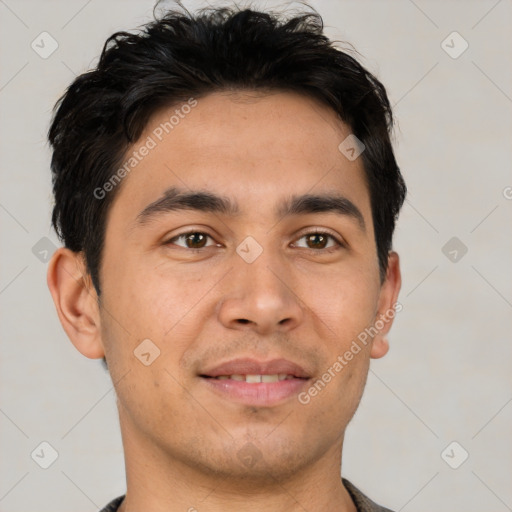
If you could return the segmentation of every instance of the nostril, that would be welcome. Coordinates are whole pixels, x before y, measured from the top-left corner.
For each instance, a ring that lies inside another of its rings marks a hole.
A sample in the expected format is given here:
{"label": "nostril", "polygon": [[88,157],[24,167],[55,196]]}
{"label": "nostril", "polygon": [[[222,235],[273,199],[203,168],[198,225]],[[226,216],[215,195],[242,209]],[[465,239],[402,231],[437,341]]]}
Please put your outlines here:
{"label": "nostril", "polygon": [[244,324],[250,323],[249,322],[249,320],[245,319],[239,319],[238,321]]}

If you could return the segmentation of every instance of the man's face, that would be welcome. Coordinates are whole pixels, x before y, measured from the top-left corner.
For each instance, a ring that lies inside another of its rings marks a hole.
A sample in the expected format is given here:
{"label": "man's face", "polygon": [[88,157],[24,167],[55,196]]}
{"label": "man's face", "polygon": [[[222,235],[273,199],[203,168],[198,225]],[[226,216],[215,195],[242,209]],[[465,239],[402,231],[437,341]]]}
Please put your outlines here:
{"label": "man's face", "polygon": [[[101,338],[117,394],[124,442],[168,454],[174,461],[214,474],[256,478],[290,474],[341,448],[345,428],[360,401],[371,356],[382,356],[386,349],[361,344],[361,350],[305,404],[298,400],[350,347],[359,334],[374,323],[391,296],[381,287],[369,196],[361,159],[348,160],[337,147],[351,132],[331,110],[313,100],[289,92],[262,96],[214,94],[198,99],[195,107],[181,110],[179,121],[168,134],[160,128],[181,105],[160,112],[152,118],[144,134],[129,152],[148,144],[148,136],[157,143],[124,179],[109,212],[100,278],[102,290]],[[208,202],[192,201],[193,208],[156,211],[137,217],[173,187],[185,194],[200,192],[228,198],[239,214],[205,207]],[[345,210],[305,208],[283,214],[283,208],[302,195],[342,196]],[[290,375],[285,381],[253,383],[245,381],[245,374],[267,374],[263,381]]]}

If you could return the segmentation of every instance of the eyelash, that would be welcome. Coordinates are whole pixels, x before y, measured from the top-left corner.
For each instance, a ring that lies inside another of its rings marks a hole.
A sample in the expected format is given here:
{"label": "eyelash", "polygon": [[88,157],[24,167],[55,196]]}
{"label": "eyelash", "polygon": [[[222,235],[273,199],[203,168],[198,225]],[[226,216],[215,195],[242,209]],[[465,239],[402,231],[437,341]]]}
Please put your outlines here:
{"label": "eyelash", "polygon": [[[306,248],[305,250],[316,253],[330,253],[346,247],[339,239],[328,231],[318,229],[303,234],[296,240],[299,240],[307,236],[312,235],[322,235],[326,236],[331,239],[336,243],[336,246],[328,248],[320,249],[310,249]],[[198,234],[205,235],[213,240],[213,237],[207,233],[195,230],[182,233],[173,237],[166,242],[164,242],[164,245],[169,245],[175,241],[183,237],[187,237],[189,235]],[[180,249],[184,249],[190,252],[199,252],[207,249],[207,247],[199,248],[190,248],[178,246]]]}

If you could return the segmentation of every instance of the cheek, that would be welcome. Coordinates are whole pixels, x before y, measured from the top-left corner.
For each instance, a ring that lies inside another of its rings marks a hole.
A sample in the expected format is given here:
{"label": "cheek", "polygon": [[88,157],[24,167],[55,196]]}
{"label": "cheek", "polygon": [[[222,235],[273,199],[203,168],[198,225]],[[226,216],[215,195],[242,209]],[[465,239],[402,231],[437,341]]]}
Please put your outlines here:
{"label": "cheek", "polygon": [[179,268],[164,270],[163,266],[153,268],[147,265],[124,263],[122,269],[115,270],[110,276],[109,303],[112,310],[134,336],[143,338],[153,336],[158,340],[170,335],[189,314],[205,294],[208,289],[210,280],[185,272]]}
{"label": "cheek", "polygon": [[329,329],[331,336],[335,338],[334,345],[340,350],[354,339],[371,324],[374,318],[378,302],[378,289],[375,285],[374,280],[370,279],[361,272],[346,272],[332,273],[315,280],[313,287],[309,285],[311,292],[307,294],[307,304]]}
{"label": "cheek", "polygon": [[335,371],[333,367],[335,359],[325,368],[325,373],[319,376],[316,381],[312,382],[310,388],[306,389],[306,394],[301,395],[302,405],[307,413],[301,416],[310,418],[311,428],[316,428],[320,423],[323,427],[325,436],[332,439],[340,437],[340,425],[347,425],[354,414],[360,402],[364,389],[368,373],[369,359],[367,353],[361,351],[339,371]]}
{"label": "cheek", "polygon": [[[127,401],[133,393],[134,398],[148,392],[153,396],[167,392],[176,385],[171,376],[163,370],[165,366],[172,375],[178,379],[182,378],[179,362],[200,336],[204,324],[200,319],[205,317],[206,294],[216,280],[212,277],[201,279],[179,270],[162,272],[162,268],[136,272],[130,272],[127,265],[124,272],[116,276],[118,286],[113,285],[116,281],[111,276],[111,282],[105,302],[102,323],[102,334],[107,354],[107,360],[112,362],[111,372],[114,380],[122,378],[129,370],[130,374],[123,382]],[[153,362],[148,367],[140,360],[145,358]],[[172,391],[177,397],[182,390],[178,387]]]}

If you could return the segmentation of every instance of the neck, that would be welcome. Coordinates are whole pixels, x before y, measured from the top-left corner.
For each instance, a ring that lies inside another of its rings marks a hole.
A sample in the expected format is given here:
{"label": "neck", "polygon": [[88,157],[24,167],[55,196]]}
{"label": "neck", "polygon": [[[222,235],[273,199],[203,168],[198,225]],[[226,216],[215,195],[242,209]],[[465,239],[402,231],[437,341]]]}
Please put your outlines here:
{"label": "neck", "polygon": [[119,406],[119,416],[126,468],[127,492],[118,512],[137,512],[143,510],[147,512],[220,512],[279,511],[294,512],[336,510],[342,512],[358,512],[341,479],[341,456],[343,445],[343,431],[338,440],[323,453],[305,459],[289,468],[259,467],[257,471],[249,470],[243,475],[233,471],[229,465],[202,463],[195,446],[190,446],[189,451],[182,448],[178,452],[141,432]]}
{"label": "neck", "polygon": [[161,447],[146,438],[125,422],[121,421],[121,427],[126,467],[127,491],[119,512],[136,512],[142,510],[149,512],[204,512],[257,512],[270,510],[292,512],[336,510],[342,512],[356,512],[356,508],[342,482],[340,473],[342,440],[327,453],[304,469],[288,475],[274,474],[258,479],[222,474],[217,474],[173,457]]}

